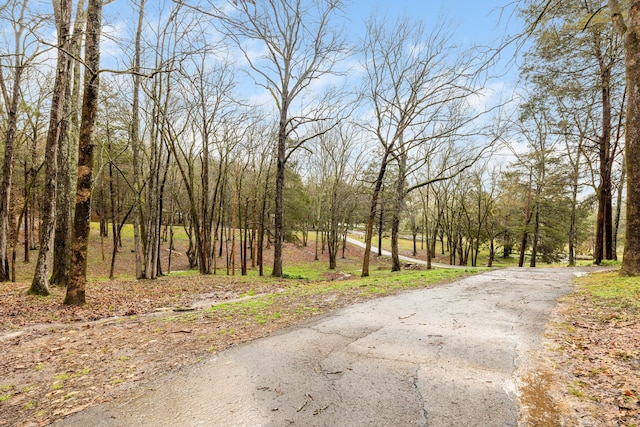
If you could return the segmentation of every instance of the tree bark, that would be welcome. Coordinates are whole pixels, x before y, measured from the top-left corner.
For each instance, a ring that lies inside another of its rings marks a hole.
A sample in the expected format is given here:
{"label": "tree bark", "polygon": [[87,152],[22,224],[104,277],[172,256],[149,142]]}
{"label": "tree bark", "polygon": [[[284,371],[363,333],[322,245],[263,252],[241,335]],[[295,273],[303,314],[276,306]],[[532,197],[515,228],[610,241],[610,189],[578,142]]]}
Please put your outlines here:
{"label": "tree bark", "polygon": [[526,210],[525,214],[524,229],[521,242],[519,259],[518,266],[523,268],[525,257],[526,247],[528,243],[528,233],[527,229],[531,221],[532,214],[531,209],[531,196],[532,176],[530,173],[529,180],[529,185],[527,193]]}
{"label": "tree bark", "polygon": [[282,277],[283,273],[283,262],[282,258],[283,252],[284,224],[284,185],[285,177],[286,155],[287,132],[288,108],[289,97],[288,93],[284,92],[281,101],[280,119],[277,146],[277,161],[275,187],[274,235],[274,256],[272,276],[277,277]]}
{"label": "tree bark", "polygon": [[78,177],[76,193],[75,213],[71,249],[71,258],[69,282],[64,303],[68,305],[84,305],[86,301],[86,276],[91,207],[91,188],[94,157],[93,153],[99,90],[100,42],[100,37],[102,24],[101,20],[103,0],[88,0],[87,23],[85,39],[85,80],[79,136],[78,165]]}
{"label": "tree bark", "polygon": [[29,205],[30,195],[29,188],[27,184],[31,175],[31,169],[28,169],[26,159],[24,165],[24,182],[25,180],[24,189],[24,251],[24,263],[29,263],[30,261],[29,254],[30,250],[29,239],[30,241],[29,231],[30,233],[29,224],[29,218],[30,212]]}
{"label": "tree bark", "polygon": [[8,90],[4,76],[4,70],[0,70],[0,86],[7,116],[4,131],[4,138],[5,142],[2,178],[0,185],[0,282],[10,281],[11,277],[9,262],[8,246],[10,235],[11,196],[13,172],[14,154],[21,89],[20,88],[25,65],[20,45],[25,27],[22,21],[25,13],[27,1],[21,4],[20,15],[20,22],[16,23],[15,38],[15,62],[9,65],[13,68],[13,79],[11,91]]}
{"label": "tree bark", "polygon": [[[399,236],[400,216],[403,210],[406,193],[405,187],[407,154],[404,150],[398,157],[398,180],[396,188],[396,194],[392,220],[391,241],[392,267],[391,271],[401,271],[401,265],[399,255]],[[400,139],[400,145],[402,145],[402,136]]]}
{"label": "tree bark", "polygon": [[530,263],[530,267],[536,267],[537,259],[538,246],[540,225],[540,207],[539,202],[536,202],[535,209],[535,216],[533,236],[532,245],[532,253]]}
{"label": "tree bark", "polygon": [[614,258],[616,261],[617,259],[618,234],[620,226],[620,220],[622,212],[622,205],[624,189],[624,183],[626,179],[626,161],[623,157],[622,172],[621,177],[618,188],[616,200],[616,207],[614,221],[613,236]]}
{"label": "tree bark", "polygon": [[384,203],[379,203],[379,210],[378,231],[378,245],[377,249],[378,249],[377,253],[378,257],[382,257],[383,231],[384,233]]}
{"label": "tree bark", "polygon": [[57,182],[58,178],[58,146],[67,128],[66,121],[64,117],[65,103],[64,97],[67,93],[70,79],[71,59],[67,54],[70,44],[71,0],[66,0],[58,2],[53,1],[58,33],[58,56],[56,68],[56,75],[52,97],[49,126],[46,143],[45,154],[45,161],[46,167],[40,230],[40,246],[33,280],[28,293],[39,295],[49,295],[49,263],[52,254],[56,223]]}
{"label": "tree bark", "polygon": [[370,210],[365,233],[365,249],[363,257],[362,277],[369,277],[369,269],[370,257],[373,233],[373,225],[375,220],[377,207],[379,198],[386,171],[387,163],[390,152],[390,149],[386,149],[381,161],[379,171],[376,180],[370,206]]}
{"label": "tree bark", "polygon": [[625,65],[627,96],[628,101],[626,111],[625,163],[627,179],[627,186],[626,233],[624,251],[620,274],[627,276],[640,276],[640,170],[638,166],[640,162],[640,1],[634,0],[628,5],[628,23],[624,18],[617,0],[609,0],[611,18],[616,29],[624,37]]}
{"label": "tree bark", "polygon": [[[72,96],[72,82],[70,78],[74,72],[73,63],[73,56],[79,56],[80,52],[82,34],[84,29],[84,0],[80,0],[76,8],[76,15],[72,37],[69,43],[69,51],[71,55],[67,56],[67,71],[69,75],[69,80],[66,85],[64,97],[65,99],[58,144],[58,168],[57,191],[56,219],[52,270],[50,284],[62,287],[68,286],[71,231],[70,224],[72,216],[71,203],[71,151],[75,146],[74,142],[77,129],[70,123],[70,119],[77,116],[74,112],[78,110],[77,97]],[[79,77],[75,83],[79,85]],[[77,125],[77,118],[74,123]]]}
{"label": "tree bark", "polygon": [[139,103],[141,80],[140,74],[141,62],[141,38],[144,13],[144,8],[146,0],[140,0],[135,42],[133,86],[132,117],[130,133],[132,152],[133,179],[134,199],[133,203],[134,207],[133,211],[134,245],[136,276],[137,279],[143,279],[142,230],[141,224],[144,222],[142,218],[141,199],[142,187],[140,174],[141,170],[140,158],[141,146],[139,132]]}

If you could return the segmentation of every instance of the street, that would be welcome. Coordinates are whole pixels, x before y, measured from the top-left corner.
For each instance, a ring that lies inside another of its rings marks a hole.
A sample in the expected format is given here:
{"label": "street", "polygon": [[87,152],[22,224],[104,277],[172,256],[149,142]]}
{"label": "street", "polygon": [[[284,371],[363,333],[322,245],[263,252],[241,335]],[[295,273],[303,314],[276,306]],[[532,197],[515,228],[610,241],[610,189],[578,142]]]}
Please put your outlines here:
{"label": "street", "polygon": [[540,348],[544,329],[557,298],[571,291],[575,269],[511,269],[491,271],[438,287],[413,291],[352,306],[265,338],[229,349],[196,365],[158,379],[124,398],[90,408],[55,424],[61,426],[418,426],[517,426],[520,413],[517,396],[517,368],[527,362],[527,355]]}

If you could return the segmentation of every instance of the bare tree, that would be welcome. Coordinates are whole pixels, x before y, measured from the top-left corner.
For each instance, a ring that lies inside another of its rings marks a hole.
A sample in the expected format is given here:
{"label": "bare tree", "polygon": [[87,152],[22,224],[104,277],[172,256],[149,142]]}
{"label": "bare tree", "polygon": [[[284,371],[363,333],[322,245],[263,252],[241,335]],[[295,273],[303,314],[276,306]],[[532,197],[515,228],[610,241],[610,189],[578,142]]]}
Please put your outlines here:
{"label": "bare tree", "polygon": [[160,263],[161,229],[163,215],[164,193],[169,170],[173,157],[171,146],[188,130],[182,115],[183,101],[178,94],[175,76],[178,72],[181,60],[188,56],[190,35],[195,21],[192,16],[181,15],[182,5],[172,5],[168,13],[159,14],[153,30],[154,38],[150,42],[154,55],[153,69],[162,71],[151,75],[140,85],[145,94],[147,104],[145,121],[148,125],[146,135],[146,144],[139,139],[136,143],[136,149],[145,154],[146,163],[139,162],[139,178],[145,182],[140,188],[141,203],[139,207],[142,259],[141,278],[154,279],[163,274]]}
{"label": "bare tree", "polygon": [[[322,199],[318,204],[317,210],[322,213],[322,218],[318,218],[316,229],[322,228],[326,235],[326,242],[329,258],[329,269],[337,269],[336,259],[344,230],[350,220],[350,213],[354,211],[357,206],[358,199],[355,195],[356,181],[359,155],[357,146],[356,129],[351,125],[343,124],[335,129],[320,136],[315,142],[312,168],[316,182],[316,192]],[[316,248],[318,243],[316,238]]]}
{"label": "bare tree", "polygon": [[143,259],[141,243],[142,238],[141,223],[142,210],[141,205],[142,184],[141,173],[141,158],[140,117],[141,67],[142,55],[142,50],[141,45],[144,17],[144,11],[146,0],[139,0],[137,22],[135,37],[133,65],[132,112],[130,131],[130,140],[132,155],[132,163],[133,171],[132,182],[134,194],[133,208],[132,213],[134,232],[134,245],[136,272],[136,278],[140,279],[143,278]]}
{"label": "bare tree", "polygon": [[8,252],[8,244],[10,237],[10,207],[14,162],[14,154],[23,74],[28,66],[39,53],[34,47],[33,33],[38,25],[36,21],[31,21],[27,13],[28,0],[14,0],[6,2],[0,9],[0,13],[7,15],[7,20],[13,31],[7,42],[14,46],[7,46],[8,55],[4,55],[0,61],[0,89],[4,106],[3,112],[6,122],[4,129],[4,156],[2,174],[2,179],[0,183],[0,281],[10,281],[10,276]]}
{"label": "bare tree", "polygon": [[[24,204],[21,212],[23,221],[24,263],[30,263],[30,250],[37,248],[34,238],[35,234],[35,210],[37,189],[36,184],[38,173],[43,164],[39,154],[43,134],[46,135],[47,127],[46,117],[41,114],[46,104],[46,100],[50,100],[50,84],[44,79],[40,79],[38,71],[35,67],[28,70],[36,73],[31,76],[25,76],[27,80],[36,84],[30,84],[28,89],[23,91],[23,97],[29,100],[30,108],[25,109],[25,128],[23,132],[25,137],[23,161],[24,188],[23,192]],[[13,251],[16,252],[21,221],[17,222],[15,229]],[[15,263],[15,256],[12,256],[12,263]],[[12,264],[12,276],[15,269]]]}
{"label": "bare tree", "polygon": [[56,76],[53,90],[50,114],[50,119],[45,151],[45,161],[46,167],[43,200],[43,208],[41,212],[40,241],[40,247],[34,275],[29,293],[40,295],[48,295],[49,265],[53,247],[56,219],[56,204],[57,194],[56,190],[58,174],[58,147],[66,132],[66,120],[64,116],[65,100],[70,82],[71,58],[68,54],[71,41],[71,14],[72,0],[57,1],[53,0],[53,4],[58,38],[58,53],[56,69]]}
{"label": "bare tree", "polygon": [[[71,223],[72,212],[71,207],[71,190],[72,186],[71,171],[75,156],[74,150],[77,150],[78,124],[78,113],[80,109],[80,61],[74,61],[74,66],[68,71],[73,74],[73,81],[68,82],[65,94],[65,103],[60,132],[60,140],[58,146],[58,168],[56,214],[56,225],[54,242],[53,261],[50,283],[66,288],[68,282],[70,253]],[[85,8],[85,0],[80,0],[77,4],[72,37],[69,48],[70,58],[79,58],[82,42],[82,37],[84,30]]]}
{"label": "bare tree", "polygon": [[170,145],[183,181],[190,206],[189,212],[195,243],[196,260],[201,274],[213,273],[215,264],[214,249],[216,235],[213,225],[217,215],[230,161],[234,158],[234,151],[239,141],[238,135],[248,126],[241,114],[235,114],[240,108],[233,98],[234,77],[229,64],[223,61],[208,66],[213,54],[212,47],[206,45],[201,48],[186,67],[183,60],[184,74],[189,74],[189,78],[183,79],[183,93],[189,94],[185,107],[190,130],[189,137],[179,141],[170,140]]}
{"label": "bare tree", "polygon": [[[300,97],[313,94],[312,83],[325,76],[335,73],[336,65],[347,52],[342,33],[332,26],[331,18],[339,12],[342,5],[341,0],[320,0],[309,2],[301,0],[268,0],[255,2],[241,2],[229,1],[228,5],[234,4],[229,13],[224,13],[213,4],[214,12],[219,16],[224,34],[230,38],[241,51],[251,70],[256,83],[270,93],[275,104],[278,117],[276,176],[275,180],[274,243],[274,260],[272,276],[282,277],[282,247],[284,235],[284,191],[285,167],[292,154],[319,134],[309,129],[309,124],[315,122],[323,123],[320,134],[335,125],[336,118],[328,116],[327,109],[335,99],[327,98],[312,103],[308,98],[303,103]],[[266,52],[256,57],[246,42],[258,42]]]}
{"label": "bare tree", "polygon": [[[447,174],[425,178],[409,184],[407,178],[419,170],[438,147],[445,145],[455,137],[461,140],[468,139],[470,130],[463,130],[479,115],[468,108],[467,99],[478,91],[476,78],[480,69],[479,57],[469,52],[457,52],[450,42],[450,35],[445,32],[445,23],[440,23],[430,33],[426,33],[422,24],[403,17],[393,24],[392,29],[387,28],[388,23],[371,19],[367,26],[367,37],[364,44],[364,65],[368,78],[365,98],[374,110],[374,116],[367,128],[379,144],[381,152],[377,177],[374,184],[366,233],[362,275],[368,275],[372,234],[378,200],[388,165],[396,165],[398,172],[395,187],[392,224],[392,237],[393,271],[400,270],[398,250],[398,231],[405,198],[409,192],[429,184],[433,180],[447,179]],[[458,173],[463,169],[456,158],[455,164],[443,169],[451,173]],[[463,162],[469,167],[478,156],[476,150],[472,150],[475,155]]]}

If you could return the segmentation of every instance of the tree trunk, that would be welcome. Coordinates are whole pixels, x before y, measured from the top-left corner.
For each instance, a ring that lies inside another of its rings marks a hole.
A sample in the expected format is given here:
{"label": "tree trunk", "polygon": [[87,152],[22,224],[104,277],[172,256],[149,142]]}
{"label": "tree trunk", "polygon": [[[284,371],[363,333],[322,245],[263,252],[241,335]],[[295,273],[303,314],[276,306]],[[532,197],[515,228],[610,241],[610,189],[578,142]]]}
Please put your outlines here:
{"label": "tree trunk", "polygon": [[[0,187],[0,282],[9,281],[11,276],[9,266],[8,249],[8,245],[10,230],[10,205],[13,171],[13,163],[17,122],[18,109],[20,98],[20,88],[21,80],[24,68],[21,64],[16,64],[16,68],[13,76],[14,80],[10,100],[5,95],[5,103],[8,104],[7,119],[6,123],[3,171],[2,181]],[[2,84],[4,90],[4,78]]]}
{"label": "tree trunk", "polygon": [[162,178],[160,182],[158,198],[158,211],[157,220],[155,224],[154,235],[156,251],[155,256],[156,267],[155,269],[156,277],[164,275],[162,268],[160,255],[161,243],[161,236],[164,207],[164,200],[166,184],[170,162],[171,162],[171,154],[169,150],[167,150],[167,156]]}
{"label": "tree trunk", "polygon": [[277,149],[277,165],[276,170],[275,193],[274,232],[274,255],[272,276],[277,277],[282,277],[283,273],[283,262],[282,257],[284,233],[284,186],[285,176],[287,136],[286,129],[288,118],[288,94],[283,92],[280,114],[280,118]]}
{"label": "tree trunk", "polygon": [[329,254],[329,270],[335,270],[337,266],[336,260],[338,247],[339,243],[339,236],[337,230],[337,222],[334,223],[332,222],[329,229],[327,239],[327,246]]}
{"label": "tree trunk", "polygon": [[[57,286],[66,287],[68,283],[69,265],[69,258],[71,207],[71,201],[70,158],[69,154],[70,146],[70,142],[66,124],[67,120],[64,118],[61,128],[61,137],[58,149],[58,167],[56,223],[54,241],[54,258],[50,283]],[[69,95],[68,100],[71,92],[67,91]]]}
{"label": "tree trunk", "polygon": [[419,230],[414,224],[412,227],[412,234],[413,248],[412,255],[413,257],[417,256],[417,237]]}
{"label": "tree trunk", "polygon": [[373,226],[375,220],[378,201],[386,171],[387,163],[390,153],[389,149],[386,149],[380,164],[380,168],[376,180],[370,206],[370,210],[365,233],[365,249],[363,257],[362,277],[369,277],[369,271],[370,255],[372,242]]}
{"label": "tree trunk", "polygon": [[614,259],[618,260],[617,255],[618,238],[617,238],[620,226],[620,221],[622,210],[622,203],[624,188],[624,184],[626,177],[626,159],[623,158],[622,171],[620,182],[618,186],[616,208],[614,222],[613,237]]}
{"label": "tree trunk", "polygon": [[432,258],[434,254],[435,247],[430,244],[429,220],[428,216],[429,196],[429,186],[426,189],[426,197],[422,199],[423,201],[423,219],[424,223],[423,232],[423,243],[426,237],[426,246],[427,268],[428,270],[432,269]]}
{"label": "tree trunk", "polygon": [[43,200],[43,206],[41,211],[40,246],[33,279],[29,293],[39,295],[48,295],[49,269],[49,262],[52,254],[56,223],[56,190],[58,174],[58,146],[66,131],[66,121],[64,116],[65,104],[64,100],[70,80],[71,59],[67,54],[70,44],[71,0],[58,1],[54,3],[59,46],[55,80],[51,104],[50,118],[45,151],[45,161],[46,167]]}
{"label": "tree trunk", "polygon": [[596,229],[594,251],[593,259],[595,264],[599,266],[604,258],[604,233],[605,203],[604,205],[605,193],[604,184],[601,180],[597,190],[598,203],[596,225]]}
{"label": "tree trunk", "polygon": [[103,0],[89,0],[87,14],[87,25],[85,39],[85,80],[79,138],[78,163],[78,175],[73,233],[71,249],[71,260],[69,282],[64,303],[68,305],[84,305],[86,301],[85,297],[88,242],[90,226],[91,200],[91,186],[93,167],[93,153],[99,89],[100,44],[102,4]]}
{"label": "tree trunk", "polygon": [[241,269],[241,275],[246,276],[248,272],[247,268],[248,266],[248,257],[250,249],[248,243],[249,238],[250,240],[249,223],[249,199],[248,196],[245,200],[245,209],[244,218],[245,222],[244,227],[244,238],[242,239],[241,248],[242,253],[241,262],[242,262]]}
{"label": "tree trunk", "polygon": [[626,85],[628,101],[626,111],[627,118],[625,144],[625,158],[627,181],[626,233],[623,259],[620,271],[620,275],[635,276],[640,275],[640,170],[637,166],[640,162],[640,1],[635,0],[630,3],[628,12],[628,28],[622,13],[617,0],[608,0],[614,25],[624,38]]}
{"label": "tree trunk", "polygon": [[140,109],[139,102],[139,98],[141,82],[140,70],[141,66],[141,35],[143,27],[144,9],[146,0],[140,0],[137,26],[135,40],[134,74],[133,79],[132,117],[130,133],[132,153],[133,181],[134,199],[133,203],[134,207],[133,213],[134,245],[136,276],[137,280],[143,278],[142,227],[143,222],[141,204],[142,189],[140,173],[141,173],[141,163],[140,159],[141,145],[139,134],[139,113]]}
{"label": "tree trunk", "polygon": [[530,267],[536,267],[537,257],[537,253],[539,237],[540,221],[540,211],[539,213],[540,208],[539,203],[536,203],[535,210],[535,217],[533,237],[532,246],[532,253],[530,263]]}
{"label": "tree trunk", "polygon": [[596,227],[596,239],[594,251],[594,262],[599,265],[603,259],[612,259],[612,203],[611,172],[614,152],[612,154],[611,143],[612,119],[611,90],[611,67],[604,59],[598,45],[596,55],[600,69],[602,114],[601,119],[602,134],[600,135],[598,148],[599,156],[599,169],[600,181],[597,192],[598,198],[598,211]]}
{"label": "tree trunk", "polygon": [[30,232],[29,225],[29,217],[30,211],[29,206],[30,194],[29,190],[28,185],[29,178],[31,174],[29,169],[27,169],[27,163],[25,159],[24,166],[24,199],[25,203],[24,208],[24,263],[29,263],[30,240],[29,233]]}
{"label": "tree trunk", "polygon": [[569,249],[568,260],[568,264],[571,268],[576,265],[575,255],[576,233],[577,211],[579,186],[580,168],[580,161],[582,146],[582,142],[578,146],[575,162],[573,166],[573,173],[571,186],[572,190],[571,197],[571,203],[570,224],[568,248]]}
{"label": "tree trunk", "polygon": [[[110,199],[110,212],[112,232],[112,239],[113,245],[112,252],[110,273],[109,278],[114,279],[114,262],[117,252],[119,232],[117,228],[118,220],[115,205],[116,204],[115,195],[113,169],[113,163],[110,159],[108,167],[108,176]],[[107,150],[111,153],[111,142],[108,121],[107,124]]]}
{"label": "tree trunk", "polygon": [[314,261],[318,261],[319,259],[319,224],[316,225],[315,236],[315,252]]}
{"label": "tree trunk", "polygon": [[[58,145],[58,177],[56,213],[56,228],[54,240],[53,262],[50,283],[57,286],[66,287],[69,282],[69,265],[71,238],[71,220],[72,216],[71,203],[71,162],[73,150],[77,148],[75,143],[78,132],[78,119],[79,101],[78,97],[80,81],[79,71],[73,65],[73,56],[78,57],[80,53],[85,16],[84,7],[84,0],[80,0],[76,7],[76,14],[73,31],[69,47],[71,54],[68,72],[69,78],[65,94],[64,115],[60,130],[60,139]],[[72,78],[77,71],[78,77]]]}
{"label": "tree trunk", "polygon": [[[404,202],[406,194],[405,187],[405,179],[406,171],[407,153],[403,151],[398,157],[398,180],[396,188],[396,196],[394,206],[392,222],[391,248],[392,256],[392,267],[391,271],[401,271],[401,265],[399,255],[399,233],[400,217],[404,206]],[[401,144],[402,142],[402,138],[400,138]]]}
{"label": "tree trunk", "polygon": [[344,223],[344,215],[339,216],[345,212],[341,213],[338,198],[338,191],[340,184],[339,177],[335,176],[331,189],[331,196],[330,200],[328,224],[327,243],[329,254],[329,269],[334,271],[337,267],[337,263],[336,260],[341,238],[340,228],[339,226],[340,218],[342,218]]}
{"label": "tree trunk", "polygon": [[[617,243],[620,221],[622,200],[625,178],[626,180],[626,162],[624,154],[622,157],[622,171],[618,187],[616,203],[616,208],[614,218],[612,219],[613,223],[612,232],[612,244],[613,260],[618,260],[617,251]],[[622,138],[621,134],[624,127],[624,112],[619,112],[615,143],[616,147],[620,142]],[[625,91],[623,94],[622,107],[626,107],[626,101],[627,91],[625,87]]]}
{"label": "tree trunk", "polygon": [[492,266],[495,255],[494,242],[494,240],[493,235],[490,239],[490,244],[489,257],[487,265],[487,267],[491,268]]}
{"label": "tree trunk", "polygon": [[348,227],[349,226],[345,225],[343,230],[342,237],[342,254],[341,258],[344,259],[346,259],[345,251],[346,249],[347,241]]}
{"label": "tree trunk", "polygon": [[532,216],[531,207],[532,176],[530,172],[529,179],[529,184],[527,192],[526,210],[525,213],[524,229],[520,247],[520,252],[518,266],[523,268],[524,264],[526,247],[528,243],[528,233],[527,229],[531,221]]}
{"label": "tree trunk", "polygon": [[575,254],[576,229],[576,202],[574,198],[571,210],[570,217],[570,228],[569,233],[568,252],[568,266],[572,267],[576,265]]}
{"label": "tree trunk", "polygon": [[383,234],[384,228],[384,207],[383,203],[379,203],[380,208],[378,226],[378,248],[377,246],[378,252],[378,257],[381,257],[382,255]]}

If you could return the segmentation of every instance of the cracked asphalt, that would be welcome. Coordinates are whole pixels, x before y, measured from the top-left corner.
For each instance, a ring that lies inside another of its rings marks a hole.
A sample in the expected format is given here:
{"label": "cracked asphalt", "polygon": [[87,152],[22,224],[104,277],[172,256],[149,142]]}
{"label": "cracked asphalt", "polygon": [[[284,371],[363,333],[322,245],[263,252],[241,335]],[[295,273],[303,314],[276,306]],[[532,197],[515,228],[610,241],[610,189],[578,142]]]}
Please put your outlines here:
{"label": "cracked asphalt", "polygon": [[404,293],[352,306],[265,338],[229,349],[196,365],[161,378],[121,399],[87,409],[55,424],[61,426],[425,426],[517,426],[520,414],[517,396],[517,376],[527,367],[527,355],[541,347],[544,329],[557,298],[571,291],[573,275],[584,270],[564,269],[514,269],[494,270],[443,286]]}

